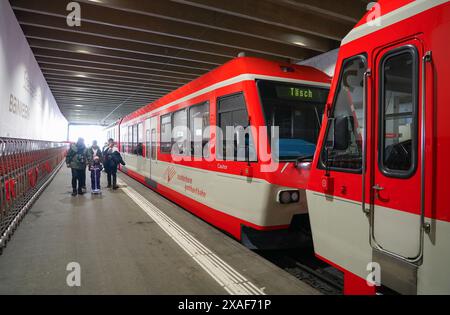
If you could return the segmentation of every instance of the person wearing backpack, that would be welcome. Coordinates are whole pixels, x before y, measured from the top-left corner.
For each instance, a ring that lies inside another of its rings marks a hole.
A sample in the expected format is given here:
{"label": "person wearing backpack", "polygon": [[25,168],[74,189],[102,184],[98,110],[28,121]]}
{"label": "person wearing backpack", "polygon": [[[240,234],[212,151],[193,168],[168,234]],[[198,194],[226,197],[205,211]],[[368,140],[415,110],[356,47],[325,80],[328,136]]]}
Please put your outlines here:
{"label": "person wearing backpack", "polygon": [[67,154],[66,159],[66,163],[67,167],[71,169],[72,173],[72,190],[73,188],[72,196],[83,195],[83,186],[85,182],[86,169],[88,162],[88,153],[83,138],[79,138],[76,144],[72,144]]}
{"label": "person wearing backpack", "polygon": [[115,145],[114,139],[109,139],[108,143],[108,147],[104,150],[103,154],[104,160],[104,167],[107,174],[108,188],[113,188],[113,190],[118,189],[117,182],[117,172],[119,164],[126,165],[119,151]]}

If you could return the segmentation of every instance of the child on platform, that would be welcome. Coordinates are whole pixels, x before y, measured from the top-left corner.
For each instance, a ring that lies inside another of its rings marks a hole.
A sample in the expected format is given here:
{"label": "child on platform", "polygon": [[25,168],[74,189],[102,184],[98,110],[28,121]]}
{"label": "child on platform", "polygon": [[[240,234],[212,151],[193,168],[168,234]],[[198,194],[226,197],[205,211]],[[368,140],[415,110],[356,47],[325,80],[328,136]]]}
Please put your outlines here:
{"label": "child on platform", "polygon": [[92,194],[100,194],[102,193],[101,188],[101,172],[103,169],[103,167],[99,157],[95,156],[93,160],[91,167],[90,165],[91,176]]}

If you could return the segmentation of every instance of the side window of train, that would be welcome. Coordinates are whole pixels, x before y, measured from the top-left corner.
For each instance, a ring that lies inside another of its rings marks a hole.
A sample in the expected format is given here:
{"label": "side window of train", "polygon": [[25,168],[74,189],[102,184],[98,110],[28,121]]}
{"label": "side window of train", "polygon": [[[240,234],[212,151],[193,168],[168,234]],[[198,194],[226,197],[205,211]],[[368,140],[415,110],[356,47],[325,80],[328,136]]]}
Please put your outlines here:
{"label": "side window of train", "polygon": [[387,53],[382,59],[380,63],[380,93],[379,146],[379,162],[380,170],[387,176],[404,178],[411,176],[415,172],[417,159],[418,127],[417,129],[418,119],[417,115],[418,109],[418,54],[416,49],[412,46],[407,46]]}
{"label": "side window of train", "polygon": [[[216,152],[218,160],[241,161],[246,161],[246,146],[249,146],[249,161],[257,161],[256,152],[249,124],[249,118],[243,92],[218,98],[217,104],[218,126],[222,132],[217,134],[217,148]],[[222,136],[222,142],[220,139]]]}
{"label": "side window of train", "polygon": [[173,142],[172,146],[173,150],[172,153],[179,155],[188,155],[188,118],[187,109],[183,109],[178,111],[173,114],[173,125],[172,138]]}
{"label": "side window of train", "polygon": [[162,153],[169,153],[171,152],[172,140],[172,118],[171,114],[168,114],[161,117],[161,126],[160,145],[160,149]]}
{"label": "side window of train", "polygon": [[327,130],[327,135],[322,149],[319,168],[323,169],[327,167],[334,170],[352,172],[361,172],[362,166],[362,143],[364,128],[364,102],[363,98],[364,94],[364,74],[367,69],[367,64],[365,55],[359,55],[344,61],[341,71],[339,82],[336,91],[332,112],[329,119]]}
{"label": "side window of train", "polygon": [[191,155],[198,157],[207,157],[208,155],[207,144],[209,143],[210,135],[205,133],[205,131],[210,125],[210,114],[209,102],[208,102],[190,107],[189,112],[190,139],[191,144],[190,148],[191,152]]}

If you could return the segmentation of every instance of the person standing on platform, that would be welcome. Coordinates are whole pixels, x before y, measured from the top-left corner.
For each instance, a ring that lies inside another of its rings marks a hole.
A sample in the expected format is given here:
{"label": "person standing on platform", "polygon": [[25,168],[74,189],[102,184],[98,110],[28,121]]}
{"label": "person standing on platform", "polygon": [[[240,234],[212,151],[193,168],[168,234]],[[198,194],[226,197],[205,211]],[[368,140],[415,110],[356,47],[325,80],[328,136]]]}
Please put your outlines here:
{"label": "person standing on platform", "polygon": [[95,157],[98,157],[100,161],[103,161],[103,155],[102,151],[98,145],[98,141],[94,140],[92,146],[88,149],[88,153],[89,163],[91,166],[93,162]]}
{"label": "person standing on platform", "polygon": [[115,145],[114,139],[109,139],[108,146],[103,153],[104,161],[104,167],[107,174],[108,188],[113,188],[114,190],[118,189],[117,182],[117,172],[119,164],[126,165],[118,149]]}
{"label": "person standing on platform", "polygon": [[72,196],[80,195],[84,195],[83,188],[83,184],[85,187],[86,175],[86,169],[88,162],[87,148],[86,147],[83,138],[79,138],[76,144],[72,144],[67,154],[66,159],[67,168],[71,168],[72,174],[72,190],[73,188]]}

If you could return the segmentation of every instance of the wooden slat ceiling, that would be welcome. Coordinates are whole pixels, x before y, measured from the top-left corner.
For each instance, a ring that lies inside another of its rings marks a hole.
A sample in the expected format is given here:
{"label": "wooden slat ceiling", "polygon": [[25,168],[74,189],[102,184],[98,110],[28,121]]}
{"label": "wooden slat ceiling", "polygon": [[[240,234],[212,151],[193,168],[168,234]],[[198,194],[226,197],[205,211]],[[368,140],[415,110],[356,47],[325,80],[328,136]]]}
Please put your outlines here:
{"label": "wooden slat ceiling", "polygon": [[139,0],[81,0],[81,27],[69,27],[66,22],[68,1],[58,0],[9,0],[40,66],[63,113],[71,123],[108,124],[179,87],[244,52],[249,56],[255,56],[276,60],[286,60],[298,62],[338,47],[340,41],[363,15],[369,1],[365,0]]}

